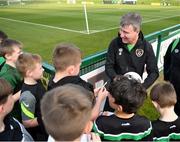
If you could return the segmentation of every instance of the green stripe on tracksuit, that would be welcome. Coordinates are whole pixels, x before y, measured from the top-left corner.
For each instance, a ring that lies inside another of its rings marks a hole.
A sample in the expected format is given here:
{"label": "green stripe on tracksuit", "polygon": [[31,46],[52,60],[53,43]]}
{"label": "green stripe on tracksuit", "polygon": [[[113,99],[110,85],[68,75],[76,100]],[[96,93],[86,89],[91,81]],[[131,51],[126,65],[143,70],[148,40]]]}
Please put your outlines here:
{"label": "green stripe on tracksuit", "polygon": [[152,128],[152,124],[149,128],[149,129],[143,132],[142,132],[135,134],[129,133],[113,134],[106,134],[100,130],[98,128],[96,124],[94,122],[93,129],[94,130],[96,131],[94,132],[100,133],[98,134],[104,138],[104,139],[113,141],[117,141],[125,139],[128,140],[140,140],[147,136],[151,134]]}
{"label": "green stripe on tracksuit", "polygon": [[35,118],[33,113],[28,110],[23,103],[23,102],[19,105],[21,105],[21,109],[23,113],[27,116],[32,119]]}

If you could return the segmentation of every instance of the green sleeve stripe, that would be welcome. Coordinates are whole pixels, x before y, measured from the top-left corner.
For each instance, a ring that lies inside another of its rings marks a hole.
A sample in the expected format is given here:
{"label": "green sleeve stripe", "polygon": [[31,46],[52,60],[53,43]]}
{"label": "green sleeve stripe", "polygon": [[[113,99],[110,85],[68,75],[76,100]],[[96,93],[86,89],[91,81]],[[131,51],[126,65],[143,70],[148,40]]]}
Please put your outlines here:
{"label": "green sleeve stripe", "polygon": [[172,141],[175,140],[180,140],[180,133],[172,133],[167,136],[159,137],[160,138],[155,137],[154,136],[153,141],[158,142]]}
{"label": "green sleeve stripe", "polygon": [[32,119],[35,118],[33,113],[28,110],[24,105],[23,103],[20,103],[22,112],[27,116]]}
{"label": "green sleeve stripe", "polygon": [[102,132],[104,131],[99,130],[96,124],[94,122],[93,129],[94,131],[98,133],[99,133],[100,136],[107,140],[116,141],[120,141],[124,139],[131,140],[140,140],[147,136],[151,134],[152,130],[152,126],[150,122],[150,127],[146,130],[144,132],[134,133],[127,133],[123,132],[125,133],[115,134],[109,134]]}
{"label": "green sleeve stripe", "polygon": [[171,51],[172,53],[173,51],[176,47],[179,41],[179,38],[175,40],[172,46]]}

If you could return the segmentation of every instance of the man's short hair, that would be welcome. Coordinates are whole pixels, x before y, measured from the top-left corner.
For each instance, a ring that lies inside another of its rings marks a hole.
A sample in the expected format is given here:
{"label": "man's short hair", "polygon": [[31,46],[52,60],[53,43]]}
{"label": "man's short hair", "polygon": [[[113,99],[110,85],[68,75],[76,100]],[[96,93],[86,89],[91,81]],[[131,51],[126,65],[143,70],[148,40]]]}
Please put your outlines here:
{"label": "man's short hair", "polygon": [[0,46],[0,55],[4,57],[5,57],[6,54],[12,54],[14,51],[14,46],[15,46],[21,49],[22,47],[22,43],[18,41],[11,39],[7,39],[3,41]]}
{"label": "man's short hair", "polygon": [[16,67],[17,69],[22,75],[23,76],[25,77],[26,76],[26,72],[29,70],[31,70],[35,69],[37,63],[41,63],[42,61],[41,56],[37,54],[25,53],[24,53],[19,56],[17,61],[16,62]]}
{"label": "man's short hair", "polygon": [[69,84],[68,84],[53,89],[45,94],[41,102],[41,107],[42,117],[47,133],[51,135],[56,141],[72,141],[80,137],[81,133],[82,134],[86,124],[90,120],[92,107],[91,93],[82,87],[77,85]]}
{"label": "man's short hair", "polygon": [[123,15],[121,19],[120,24],[121,27],[128,26],[132,25],[134,29],[134,31],[140,31],[142,19],[140,15],[137,13],[128,13],[124,15]]}
{"label": "man's short hair", "polygon": [[177,101],[176,94],[175,90],[172,84],[168,82],[162,82],[160,83],[159,83],[153,86],[152,90],[151,88],[150,96],[151,100],[158,103],[159,104],[161,108],[173,106],[175,105]]}
{"label": "man's short hair", "polygon": [[62,71],[66,70],[67,67],[71,65],[75,65],[79,63],[80,61],[81,63],[81,53],[80,49],[76,47],[76,46],[72,44],[71,44],[64,43],[57,45],[53,53],[53,64],[56,70]]}
{"label": "man's short hair", "polygon": [[10,84],[5,80],[1,78],[0,79],[0,105],[3,104],[5,104],[9,95],[11,95],[13,92],[13,90]]}
{"label": "man's short hair", "polygon": [[142,84],[133,79],[127,79],[129,78],[122,76],[118,76],[120,77],[116,77],[110,85],[110,93],[113,97],[115,99],[115,103],[122,106],[123,110],[123,112],[130,114],[131,113],[136,113],[137,111],[142,105],[144,101],[147,97],[147,93],[145,88],[142,85]]}

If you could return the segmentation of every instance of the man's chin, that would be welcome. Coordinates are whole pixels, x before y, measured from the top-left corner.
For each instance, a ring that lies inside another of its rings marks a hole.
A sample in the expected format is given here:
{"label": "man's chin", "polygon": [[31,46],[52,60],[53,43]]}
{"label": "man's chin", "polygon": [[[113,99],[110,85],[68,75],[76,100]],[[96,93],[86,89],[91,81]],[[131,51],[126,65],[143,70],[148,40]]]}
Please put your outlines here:
{"label": "man's chin", "polygon": [[123,40],[122,38],[122,42],[126,44],[129,42],[127,40]]}

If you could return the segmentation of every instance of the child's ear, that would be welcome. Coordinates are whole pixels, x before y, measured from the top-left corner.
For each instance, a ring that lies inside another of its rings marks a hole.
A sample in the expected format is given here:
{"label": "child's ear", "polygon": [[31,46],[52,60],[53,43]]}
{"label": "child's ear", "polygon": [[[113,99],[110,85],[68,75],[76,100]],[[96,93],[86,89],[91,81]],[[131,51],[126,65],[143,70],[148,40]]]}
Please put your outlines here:
{"label": "child's ear", "polygon": [[11,58],[11,54],[7,53],[9,54],[5,54],[5,59],[10,60]]}
{"label": "child's ear", "polygon": [[120,105],[119,104],[117,109],[120,113],[121,112],[123,111],[123,107]]}
{"label": "child's ear", "polygon": [[0,113],[2,113],[6,112],[6,111],[3,104],[1,105],[0,106]]}
{"label": "child's ear", "polygon": [[92,129],[93,125],[93,122],[92,121],[88,121],[84,129],[83,133],[90,133]]}
{"label": "child's ear", "polygon": [[29,70],[26,71],[26,76],[31,77],[32,76],[32,72]]}
{"label": "child's ear", "polygon": [[3,105],[0,105],[0,113],[3,112]]}
{"label": "child's ear", "polygon": [[72,65],[70,65],[67,69],[69,75],[74,75],[74,73],[75,67]]}

